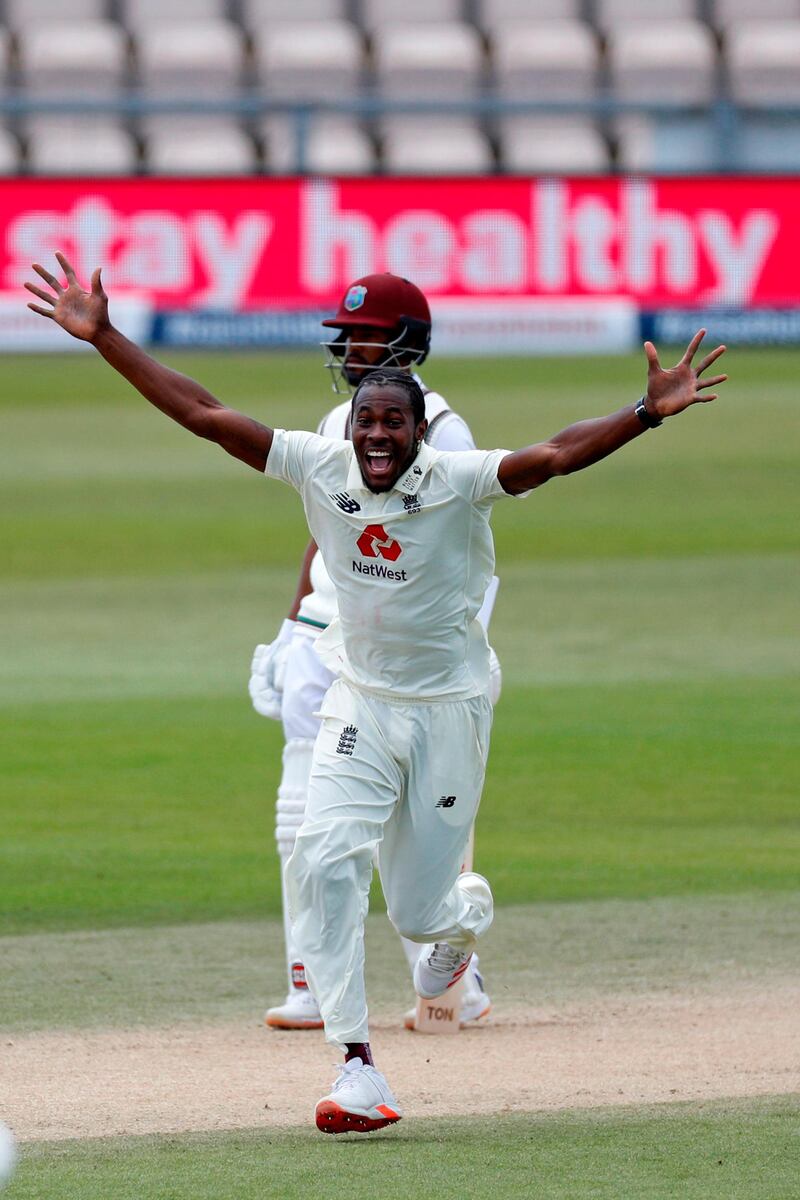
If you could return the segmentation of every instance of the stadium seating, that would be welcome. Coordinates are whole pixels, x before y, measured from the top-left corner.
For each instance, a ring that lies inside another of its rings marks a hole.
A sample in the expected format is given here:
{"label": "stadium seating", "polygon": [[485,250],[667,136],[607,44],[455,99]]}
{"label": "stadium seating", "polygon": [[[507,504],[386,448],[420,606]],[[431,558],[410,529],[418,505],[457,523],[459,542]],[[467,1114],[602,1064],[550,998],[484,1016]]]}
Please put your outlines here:
{"label": "stadium seating", "polygon": [[710,13],[712,23],[717,28],[723,30],[732,23],[750,19],[760,21],[800,19],[800,0],[711,0]]}
{"label": "stadium seating", "polygon": [[800,104],[800,20],[770,22],[742,22],[727,29],[724,49],[731,95],[737,102],[754,105]]}
{"label": "stadium seating", "polygon": [[373,38],[373,55],[377,84],[385,96],[406,101],[417,98],[448,100],[468,98],[475,95],[483,78],[483,55],[479,35],[473,27],[462,23],[442,23],[428,25],[423,38],[416,26],[390,26],[377,30]]}
{"label": "stadium seating", "polygon": [[400,23],[417,27],[421,24],[452,22],[459,22],[466,18],[464,0],[403,0],[399,3],[395,0],[361,0],[361,22],[366,29],[371,32],[379,28]]}
{"label": "stadium seating", "polygon": [[296,23],[301,21],[340,20],[347,19],[349,14],[347,0],[293,0],[290,6],[283,0],[242,0],[241,15],[244,26],[251,31],[286,20]]}
{"label": "stadium seating", "polygon": [[20,171],[20,153],[18,143],[12,132],[3,126],[0,126],[0,175],[4,176],[15,175]]}
{"label": "stadium seating", "polygon": [[41,117],[28,125],[28,141],[27,160],[31,174],[63,176],[83,175],[95,177],[128,175],[137,171],[137,149],[133,137],[120,123],[108,120],[88,118]]}
{"label": "stadium seating", "polygon": [[40,25],[47,22],[102,20],[109,16],[109,0],[5,0],[4,11],[4,19],[8,26],[15,31],[25,27]]}
{"label": "stadium seating", "polygon": [[128,28],[134,30],[151,29],[158,25],[168,25],[180,23],[191,23],[195,21],[220,20],[226,19],[228,15],[228,7],[227,0],[120,0],[118,7],[120,18]]}
{"label": "stadium seating", "polygon": [[452,175],[489,173],[494,169],[494,161],[488,139],[474,122],[464,118],[426,117],[422,118],[390,117],[382,122],[382,152],[384,171],[399,175]]}
{"label": "stadium seating", "polygon": [[695,172],[700,173],[707,172],[715,165],[719,149],[719,141],[713,122],[708,116],[678,115],[651,116],[627,115],[618,119],[615,126],[617,138],[617,165],[625,171],[671,173]]}
{"label": "stadium seating", "polygon": [[168,117],[152,118],[148,121],[145,140],[146,166],[150,174],[174,176],[188,175],[219,176],[249,174],[258,169],[258,159],[254,142],[236,121],[217,117],[190,121],[185,118],[175,119]]}
{"label": "stadium seating", "polygon": [[[307,173],[349,175],[372,174],[376,168],[375,145],[360,123],[346,117],[324,115],[310,120],[304,148],[304,168]],[[270,117],[263,122],[264,154],[266,169],[275,174],[294,174],[297,170],[297,142],[295,122],[286,117]]]}
{"label": "stadium seating", "polygon": [[[295,171],[297,118],[285,109],[300,102],[323,107],[304,116],[303,169],[324,174],[499,171],[596,173],[609,169],[609,154],[621,170],[667,172],[716,170],[723,153],[726,166],[764,172],[795,169],[799,123],[766,110],[800,102],[800,0],[660,0],[657,7],[638,0],[402,0],[147,0],[0,0],[0,87],[13,87],[0,136],[0,175],[19,162],[40,174],[48,158],[61,174],[100,172],[104,154],[108,175],[138,168],[137,144],[148,171],[226,173],[235,170]],[[155,104],[187,101],[200,112],[185,125],[163,116],[112,119],[107,106],[80,122],[63,124],[36,111],[57,96],[99,103],[127,96],[130,84]],[[725,143],[710,106],[722,84],[737,106],[741,140]],[[579,108],[605,97],[629,105],[690,104],[706,111],[616,114]],[[574,113],[497,111],[503,105],[576,105]],[[474,104],[486,96],[496,108],[436,111],[436,105]],[[237,117],[214,115],[214,103],[244,102]],[[369,99],[400,106],[398,114],[358,108]],[[415,109],[419,102],[431,102],[433,110],[422,117]],[[23,110],[26,94],[33,102],[32,116]],[[23,100],[22,116],[13,116],[18,96]],[[251,107],[262,96],[263,115]]]}
{"label": "stadium seating", "polygon": [[125,80],[128,67],[127,39],[121,27],[108,21],[62,21],[22,27],[17,36],[19,73],[21,81],[30,93],[87,96],[110,95],[116,92]]}
{"label": "stadium seating", "polygon": [[614,28],[607,37],[607,56],[610,82],[617,97],[630,102],[668,102],[701,103],[710,101],[714,92],[716,55],[712,32],[698,21],[676,21],[631,24]]}
{"label": "stadium seating", "polygon": [[166,24],[141,29],[136,37],[135,46],[139,80],[151,96],[190,95],[202,101],[233,95],[239,87],[242,79],[243,55],[242,34],[240,29],[226,20],[198,20],[188,23]]}
{"label": "stadium seating", "polygon": [[0,26],[0,86],[4,86],[9,70],[9,66],[11,43],[11,38],[8,30]]}
{"label": "stadium seating", "polygon": [[335,97],[344,99],[357,92],[361,82],[363,51],[361,37],[355,26],[344,20],[308,21],[298,24],[285,22],[257,29],[254,36],[254,61],[259,84],[268,96],[295,99],[329,99]]}
{"label": "stadium seating", "polygon": [[598,27],[605,30],[631,24],[633,22],[645,22],[649,25],[654,25],[663,21],[684,20],[695,20],[698,15],[698,0],[660,0],[655,11],[653,6],[641,0],[595,0],[594,19]]}
{"label": "stadium seating", "polygon": [[563,101],[580,101],[594,98],[598,81],[599,57],[596,40],[591,29],[580,21],[554,20],[544,22],[505,22],[494,27],[491,40],[492,60],[498,94],[513,100]]}
{"label": "stadium seating", "polygon": [[800,173],[800,125],[796,118],[786,118],[751,113],[742,117],[737,130],[736,147],[738,155],[737,166],[742,170],[763,173]]}
{"label": "stadium seating", "polygon": [[523,21],[537,23],[547,20],[578,20],[582,14],[582,5],[580,0],[476,0],[476,23],[487,32],[491,32],[497,25],[512,21]]}
{"label": "stadium seating", "polygon": [[503,118],[499,123],[500,160],[507,173],[535,173],[602,174],[608,171],[610,164],[607,144],[593,120],[579,116],[522,117],[513,116]]}

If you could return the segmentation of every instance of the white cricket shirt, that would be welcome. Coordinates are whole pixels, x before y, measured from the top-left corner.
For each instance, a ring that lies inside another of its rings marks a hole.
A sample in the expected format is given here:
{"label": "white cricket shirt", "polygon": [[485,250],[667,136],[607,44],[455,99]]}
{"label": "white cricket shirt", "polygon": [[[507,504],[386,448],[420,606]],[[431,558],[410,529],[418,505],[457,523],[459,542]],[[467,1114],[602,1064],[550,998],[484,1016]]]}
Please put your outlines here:
{"label": "white cricket shirt", "polygon": [[301,494],[310,531],[321,552],[336,590],[340,614],[315,643],[326,666],[356,685],[391,698],[461,699],[485,693],[488,685],[488,646],[483,628],[475,619],[493,572],[495,555],[489,523],[493,501],[507,496],[496,475],[506,450],[443,452],[423,444],[414,462],[391,490],[376,495],[364,484],[352,444],[304,432],[276,430],[264,473],[293,485]]}
{"label": "white cricket shirt", "polygon": [[[472,450],[476,447],[470,431],[464,419],[451,410],[442,396],[434,391],[425,391],[425,415],[428,425],[424,442],[435,448],[443,450]],[[324,628],[335,618],[337,611],[336,593],[321,555],[318,551],[311,560],[310,579],[312,590],[302,598],[297,616],[308,633]],[[348,399],[331,410],[320,423],[315,432],[327,438],[349,439],[352,402]],[[414,378],[424,390],[423,382],[416,373]]]}

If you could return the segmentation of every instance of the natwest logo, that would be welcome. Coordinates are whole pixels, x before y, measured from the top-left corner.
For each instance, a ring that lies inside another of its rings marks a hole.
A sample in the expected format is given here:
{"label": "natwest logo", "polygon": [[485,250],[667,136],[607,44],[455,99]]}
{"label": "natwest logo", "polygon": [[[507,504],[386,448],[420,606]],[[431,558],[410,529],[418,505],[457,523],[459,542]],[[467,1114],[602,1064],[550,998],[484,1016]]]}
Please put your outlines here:
{"label": "natwest logo", "polygon": [[363,557],[374,558],[379,556],[390,561],[396,561],[402,552],[402,548],[398,542],[387,534],[382,525],[371,524],[367,526],[357,540],[357,546]]}

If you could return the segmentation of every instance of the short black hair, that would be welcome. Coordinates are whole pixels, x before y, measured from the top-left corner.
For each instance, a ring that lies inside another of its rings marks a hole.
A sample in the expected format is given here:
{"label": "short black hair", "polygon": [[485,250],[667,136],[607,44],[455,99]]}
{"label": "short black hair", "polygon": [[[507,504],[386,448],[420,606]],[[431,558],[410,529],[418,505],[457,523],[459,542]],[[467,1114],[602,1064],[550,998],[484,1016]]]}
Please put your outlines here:
{"label": "short black hair", "polygon": [[403,370],[388,368],[377,368],[364,374],[353,395],[351,405],[353,411],[362,391],[366,388],[374,386],[396,385],[406,392],[411,406],[415,426],[425,419],[425,394],[416,379],[409,373]]}

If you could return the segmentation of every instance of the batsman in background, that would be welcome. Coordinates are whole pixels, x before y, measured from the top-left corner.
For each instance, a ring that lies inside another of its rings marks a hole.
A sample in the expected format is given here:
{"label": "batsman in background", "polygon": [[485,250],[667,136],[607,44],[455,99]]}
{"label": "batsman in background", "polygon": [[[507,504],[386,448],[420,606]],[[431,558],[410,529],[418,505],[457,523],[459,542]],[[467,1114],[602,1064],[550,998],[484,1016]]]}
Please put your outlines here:
{"label": "batsman in background", "polygon": [[[294,848],[296,836],[305,815],[313,749],[320,726],[319,714],[325,694],[335,678],[318,656],[314,643],[337,616],[336,592],[314,541],[306,548],[294,601],[273,643],[255,647],[249,687],[254,709],[265,717],[282,721],[285,739],[276,813],[276,842],[281,865],[283,917],[288,983],[286,1001],[266,1011],[266,1025],[285,1030],[322,1029],[320,1009],[308,986],[304,964],[294,942],[288,913],[284,868]],[[426,443],[437,450],[470,451],[476,447],[467,423],[447,405],[442,396],[426,388],[414,370],[429,356],[432,326],[430,308],[422,291],[408,280],[390,273],[376,273],[358,279],[347,288],[335,315],[322,324],[339,332],[335,340],[322,343],[327,352],[326,366],[332,373],[334,391],[348,397],[325,416],[316,430],[322,437],[351,440],[351,394],[368,372],[389,366],[413,374],[425,394]],[[460,991],[460,1025],[473,1023],[488,1015],[491,1005],[474,955]],[[500,696],[500,664],[492,651],[490,698],[494,705]],[[494,579],[479,617],[487,631],[497,585]],[[412,972],[420,947],[407,939],[400,938]],[[343,494],[336,501],[343,512],[356,511],[358,502]],[[404,1015],[406,1028],[415,1028],[416,1013],[413,1008]]]}

